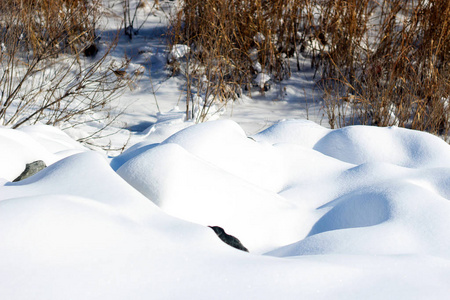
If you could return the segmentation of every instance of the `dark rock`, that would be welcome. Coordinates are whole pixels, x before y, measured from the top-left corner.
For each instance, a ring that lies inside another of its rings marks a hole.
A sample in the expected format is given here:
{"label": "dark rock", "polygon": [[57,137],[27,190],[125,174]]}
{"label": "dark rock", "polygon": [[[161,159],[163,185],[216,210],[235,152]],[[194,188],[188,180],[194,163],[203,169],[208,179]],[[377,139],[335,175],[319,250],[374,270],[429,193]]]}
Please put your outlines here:
{"label": "dark rock", "polygon": [[237,238],[233,236],[226,233],[223,228],[222,228],[218,226],[210,226],[208,227],[212,228],[219,238],[225,243],[237,249],[248,252],[248,251]]}
{"label": "dark rock", "polygon": [[28,164],[26,164],[26,168],[25,169],[17,178],[13,180],[13,182],[17,182],[25,179],[37,173],[46,167],[45,163],[41,160],[39,160]]}

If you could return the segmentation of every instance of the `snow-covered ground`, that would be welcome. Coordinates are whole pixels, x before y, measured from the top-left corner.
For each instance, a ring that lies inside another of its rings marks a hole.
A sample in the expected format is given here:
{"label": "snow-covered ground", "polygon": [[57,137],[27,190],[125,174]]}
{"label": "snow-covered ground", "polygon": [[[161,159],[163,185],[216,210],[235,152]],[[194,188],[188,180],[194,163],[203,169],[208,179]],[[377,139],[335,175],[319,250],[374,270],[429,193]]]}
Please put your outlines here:
{"label": "snow-covered ground", "polygon": [[[331,131],[310,121],[294,120],[281,122],[249,138],[238,124],[229,120],[219,120],[188,127],[158,142],[150,135],[113,160],[82,147],[53,127],[33,126],[20,130],[0,129],[1,161],[0,177],[4,179],[0,187],[0,295],[5,299],[372,299],[446,299],[450,292],[450,202],[450,146],[438,138],[426,133],[397,128],[351,127]],[[237,238],[249,249],[249,254],[232,248],[221,241],[207,225],[218,225]],[[41,158],[50,166],[30,178],[15,183],[9,182],[21,173],[26,163]]]}
{"label": "snow-covered ground", "polygon": [[[115,133],[98,141],[119,148],[128,141],[124,153],[91,150],[73,140],[98,129],[102,125],[91,122],[65,131],[40,124],[14,130],[0,126],[0,299],[448,299],[450,290],[450,146],[439,138],[426,133],[393,127],[387,128],[356,126],[333,130],[326,128],[327,122],[305,58],[304,70],[266,92],[217,108],[216,120],[200,124],[184,121],[183,79],[170,76],[164,66],[167,55],[163,37],[166,12],[155,11],[132,41],[123,36],[113,54],[119,56],[126,52],[132,59],[131,69],[145,67],[145,72],[133,91],[127,92],[116,105],[128,108],[106,133]],[[239,239],[249,252],[240,251],[224,244],[208,226],[220,226]],[[28,179],[12,183],[32,161],[43,160],[48,167]],[[120,21],[120,1],[110,1],[111,29]]]}

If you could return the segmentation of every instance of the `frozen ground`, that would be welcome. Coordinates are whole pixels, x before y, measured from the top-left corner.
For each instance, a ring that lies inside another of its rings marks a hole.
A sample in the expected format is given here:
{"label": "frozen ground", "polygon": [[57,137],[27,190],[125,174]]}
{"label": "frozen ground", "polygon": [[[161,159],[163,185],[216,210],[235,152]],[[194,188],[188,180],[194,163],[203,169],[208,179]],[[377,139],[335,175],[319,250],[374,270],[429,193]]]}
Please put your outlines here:
{"label": "frozen ground", "polygon": [[[167,55],[161,35],[164,31],[164,12],[156,11],[132,42],[123,38],[114,53],[119,56],[126,52],[133,57],[131,68],[146,67],[145,73],[133,91],[126,93],[117,105],[130,106],[110,131],[118,133],[99,141],[119,147],[128,140],[127,151],[113,158],[103,151],[90,150],[75,141],[77,137],[96,130],[101,124],[91,123],[64,131],[40,124],[16,130],[0,127],[0,299],[11,299],[448,299],[450,289],[450,146],[438,138],[426,133],[403,129],[356,126],[334,130],[324,127],[327,123],[305,62],[305,70],[264,95],[255,95],[254,99],[245,98],[225,109],[218,107],[217,120],[195,125],[183,120],[183,80],[177,77],[169,78],[164,66]],[[223,243],[208,226],[220,226],[239,239],[250,253],[242,252]],[[26,163],[42,159],[49,167],[24,181],[11,182],[24,170]],[[108,26],[114,27],[120,18],[118,13]],[[111,12],[117,12],[117,6],[110,5]]]}

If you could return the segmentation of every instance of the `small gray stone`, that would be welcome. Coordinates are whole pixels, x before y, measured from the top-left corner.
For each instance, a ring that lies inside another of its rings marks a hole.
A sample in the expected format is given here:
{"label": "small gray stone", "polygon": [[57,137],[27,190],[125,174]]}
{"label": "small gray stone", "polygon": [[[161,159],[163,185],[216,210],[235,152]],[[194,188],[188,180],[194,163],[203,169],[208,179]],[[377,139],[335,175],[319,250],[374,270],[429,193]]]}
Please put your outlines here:
{"label": "small gray stone", "polygon": [[225,243],[237,249],[248,252],[247,248],[245,248],[239,240],[235,237],[226,233],[223,228],[222,228],[218,226],[210,226],[208,227],[212,228],[219,238]]}
{"label": "small gray stone", "polygon": [[17,178],[13,180],[13,182],[17,182],[25,179],[37,173],[43,169],[47,167],[45,163],[41,160],[26,164],[26,168],[25,169]]}

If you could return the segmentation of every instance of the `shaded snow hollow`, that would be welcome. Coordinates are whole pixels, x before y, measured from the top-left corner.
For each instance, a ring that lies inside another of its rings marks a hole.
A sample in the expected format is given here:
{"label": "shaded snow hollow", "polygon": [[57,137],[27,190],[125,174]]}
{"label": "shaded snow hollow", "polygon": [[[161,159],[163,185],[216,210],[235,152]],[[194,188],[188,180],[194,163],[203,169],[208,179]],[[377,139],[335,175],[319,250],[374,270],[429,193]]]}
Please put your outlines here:
{"label": "shaded snow hollow", "polygon": [[[161,133],[174,131],[158,129],[158,140],[150,134],[120,156],[110,159],[84,148],[56,129],[45,126],[31,126],[22,130],[0,129],[0,296],[5,299],[274,299],[446,299],[450,292],[450,146],[438,138],[426,133],[393,127],[385,128],[354,126],[336,130],[329,130],[309,121],[293,120],[281,122],[251,137],[247,137],[241,127],[233,121],[221,120],[191,126],[163,139]],[[221,242],[208,225],[220,226],[240,240],[250,253],[239,251]],[[32,177],[17,183],[9,182],[19,175],[28,162],[42,159],[50,166]]]}

